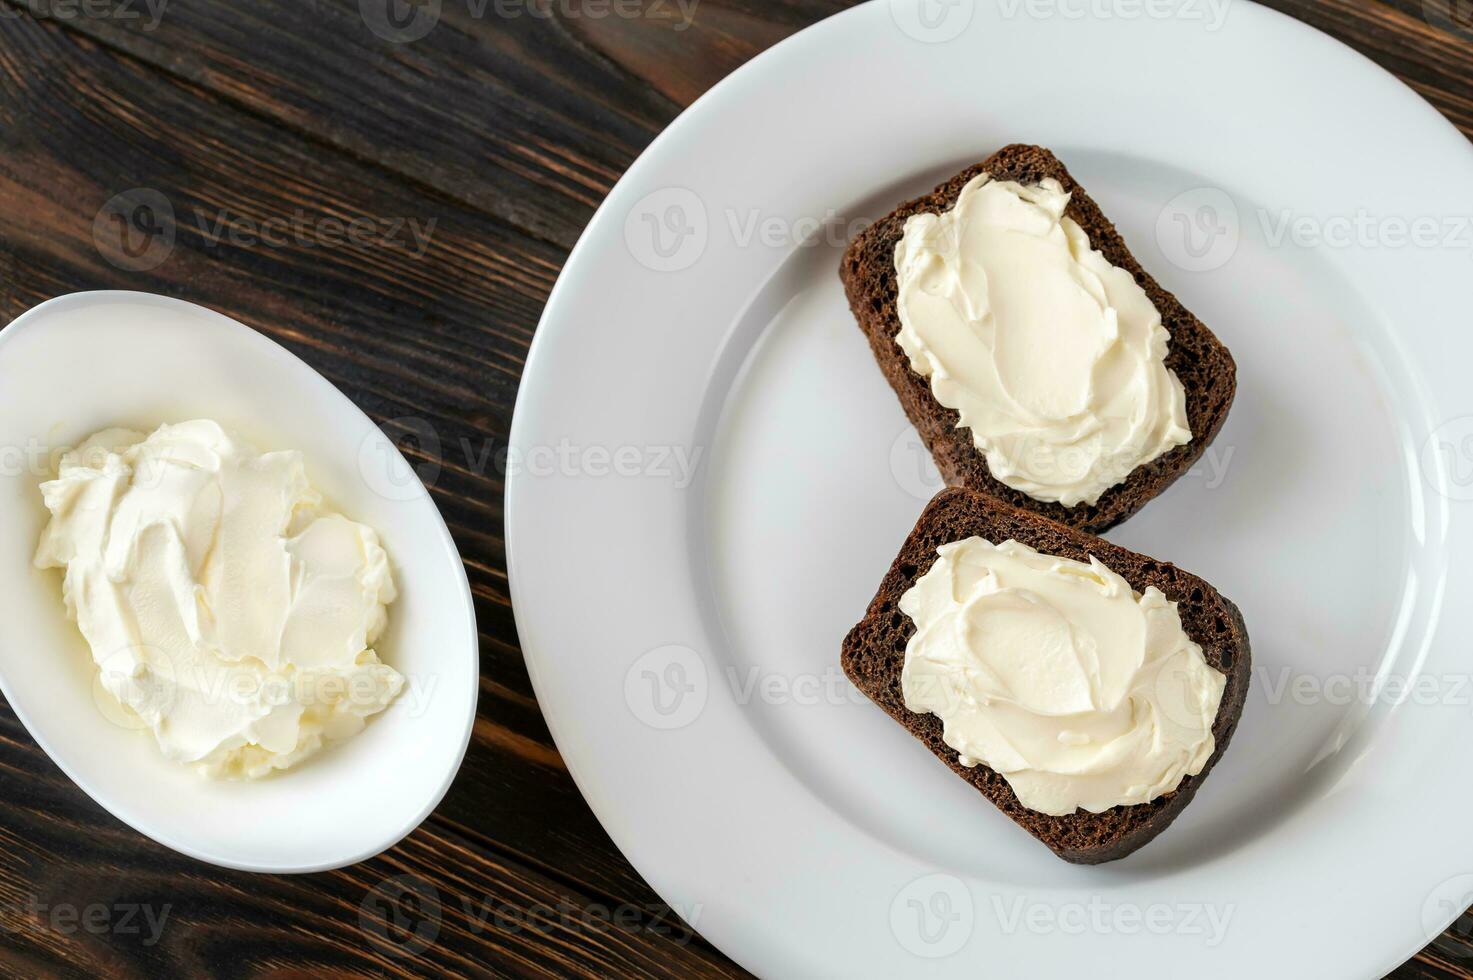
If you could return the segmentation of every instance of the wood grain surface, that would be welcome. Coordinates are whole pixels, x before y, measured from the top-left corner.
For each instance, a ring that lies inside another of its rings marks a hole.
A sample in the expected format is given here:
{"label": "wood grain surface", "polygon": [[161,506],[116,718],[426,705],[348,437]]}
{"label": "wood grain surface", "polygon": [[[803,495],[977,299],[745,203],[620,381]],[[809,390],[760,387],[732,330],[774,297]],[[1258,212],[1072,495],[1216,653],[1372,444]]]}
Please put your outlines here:
{"label": "wood grain surface", "polygon": [[[97,807],[48,760],[7,706],[0,710],[0,973],[10,976],[407,976],[736,977],[746,975],[679,920],[621,857],[581,799],[544,725],[522,660],[508,596],[497,450],[506,446],[517,383],[539,314],[570,247],[618,176],[686,104],[768,45],[849,5],[837,0],[639,0],[637,16],[597,16],[602,0],[549,0],[503,5],[444,0],[439,25],[410,44],[379,36],[358,0],[0,0],[0,324],[51,296],[89,288],[136,288],[182,297],[228,313],[287,346],[327,376],[395,438],[423,472],[466,560],[481,631],[481,704],[468,759],[450,794],[423,827],[385,855],[344,871],[300,877],[254,876],[207,867],[145,840]],[[1405,80],[1467,134],[1473,134],[1473,2],[1462,0],[1272,0],[1271,5],[1341,39]],[[163,196],[174,214],[172,250],[148,270],[96,221],[141,187]],[[1393,976],[1473,978],[1473,916],[1467,915]],[[357,222],[369,232],[352,241],[327,230]],[[270,227],[306,229],[262,238]]]}

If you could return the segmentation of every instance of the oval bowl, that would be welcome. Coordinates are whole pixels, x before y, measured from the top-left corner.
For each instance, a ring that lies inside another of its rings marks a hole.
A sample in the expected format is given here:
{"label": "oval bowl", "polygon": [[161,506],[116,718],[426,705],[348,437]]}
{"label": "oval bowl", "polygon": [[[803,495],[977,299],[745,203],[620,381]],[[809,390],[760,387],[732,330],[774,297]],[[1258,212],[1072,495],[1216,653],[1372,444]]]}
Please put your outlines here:
{"label": "oval bowl", "polygon": [[[373,422],[328,381],[285,348],[229,317],[183,301],[141,293],[112,291],[66,295],[34,307],[0,332],[0,589],[7,613],[0,627],[0,689],[36,741],[76,784],[116,817],[161,844],[205,862],[239,870],[280,873],[321,871],[356,863],[389,848],[417,827],[442,799],[462,761],[475,715],[479,676],[478,634],[465,568],[442,518],[416,473]],[[331,744],[298,767],[255,782],[212,781],[162,757],[151,734],[109,721],[93,698],[94,666],[87,645],[63,608],[60,572],[35,570],[31,558],[47,517],[37,488],[53,473],[57,454],[99,429],[118,425],[143,430],[195,418],[213,418],[267,450],[301,449],[312,481],[334,508],[380,532],[401,591],[377,650],[409,681],[399,698],[354,738]]]}

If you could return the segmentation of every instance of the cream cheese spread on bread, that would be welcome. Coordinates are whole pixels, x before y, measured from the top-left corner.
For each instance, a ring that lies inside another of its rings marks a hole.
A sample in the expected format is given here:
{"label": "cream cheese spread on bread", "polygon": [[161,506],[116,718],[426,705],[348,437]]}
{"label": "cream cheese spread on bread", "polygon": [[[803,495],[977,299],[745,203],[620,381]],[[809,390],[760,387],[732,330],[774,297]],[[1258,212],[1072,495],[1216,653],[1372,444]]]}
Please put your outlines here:
{"label": "cream cheese spread on bread", "polygon": [[903,701],[909,711],[934,714],[942,721],[944,741],[967,767],[980,762],[1003,775],[1024,807],[1053,816],[1147,803],[1175,790],[1184,777],[1199,774],[1214,750],[1213,727],[1227,679],[1207,663],[1200,647],[1185,634],[1175,605],[1152,585],[1139,595],[1123,579],[1092,556],[1089,564],[1042,554],[1014,540],[995,545],[977,536],[940,546],[935,564],[900,598],[899,607],[917,626],[906,647],[901,678]]}
{"label": "cream cheese spread on bread", "polygon": [[35,555],[36,566],[65,568],[63,596],[98,665],[94,694],[105,715],[127,728],[150,728],[163,755],[211,777],[256,777],[297,764],[330,740],[352,736],[397,696],[405,680],[373,650],[396,592],[386,555],[374,531],[326,509],[308,481],[300,452],[260,453],[209,420],[161,427],[151,435],[116,428],[99,433],[62,458],[58,477],[40,488],[52,517]]}
{"label": "cream cheese spread on bread", "polygon": [[909,216],[895,251],[900,329],[896,337],[913,370],[930,380],[932,394],[941,405],[957,411],[996,480],[1036,499],[1071,506],[1094,503],[1139,466],[1191,440],[1183,385],[1164,363],[1170,338],[1157,309],[1129,272],[1113,265],[1090,245],[1087,234],[1065,212],[1070,197],[1052,177],[1032,187],[982,174],[967,183],[950,211]]}

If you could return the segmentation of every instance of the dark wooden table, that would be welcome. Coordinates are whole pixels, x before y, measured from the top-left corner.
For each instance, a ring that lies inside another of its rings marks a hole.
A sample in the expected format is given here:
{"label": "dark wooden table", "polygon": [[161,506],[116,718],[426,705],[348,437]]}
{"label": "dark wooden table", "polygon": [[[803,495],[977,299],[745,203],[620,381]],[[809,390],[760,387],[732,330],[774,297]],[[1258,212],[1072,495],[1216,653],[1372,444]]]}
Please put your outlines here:
{"label": "dark wooden table", "polygon": [[[433,491],[465,558],[481,626],[481,707],[468,757],[451,794],[417,833],[383,856],[344,871],[301,877],[255,876],[213,869],[152,844],[99,809],[48,760],[7,707],[0,711],[0,972],[17,976],[313,975],[740,976],[744,973],[678,921],[617,852],[577,792],[544,725],[523,664],[508,595],[496,450],[505,446],[523,360],[549,290],[576,237],[620,174],[684,105],[766,46],[848,5],[840,0],[641,0],[637,16],[611,14],[608,0],[445,0],[437,27],[408,44],[381,37],[423,22],[381,20],[382,0],[0,0],[0,323],[57,294],[95,288],[134,288],[175,295],[224,311],[283,343],[328,376],[421,462],[442,464]],[[1273,5],[1342,39],[1403,78],[1457,125],[1473,135],[1473,2],[1462,0],[1271,0]],[[1470,915],[1393,975],[1473,978]],[[141,188],[173,233],[172,248],[123,238],[113,214],[136,213]]]}

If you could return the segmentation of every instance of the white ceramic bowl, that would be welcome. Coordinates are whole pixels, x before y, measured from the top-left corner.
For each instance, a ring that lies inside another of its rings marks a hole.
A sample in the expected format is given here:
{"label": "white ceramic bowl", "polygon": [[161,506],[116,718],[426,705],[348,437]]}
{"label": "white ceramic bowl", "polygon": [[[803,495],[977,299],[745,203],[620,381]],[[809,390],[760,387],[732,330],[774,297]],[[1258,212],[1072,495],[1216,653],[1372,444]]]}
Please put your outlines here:
{"label": "white ceramic bowl", "polygon": [[[464,756],[475,714],[479,672],[477,628],[465,570],[444,522],[414,471],[370,419],[320,375],[279,345],[228,317],[182,301],[132,292],[93,292],[64,296],[33,308],[0,333],[0,588],[7,614],[0,623],[0,688],[32,735],[74,782],[117,817],[165,846],[215,865],[260,872],[309,872],[350,865],[389,848],[419,825],[442,799]],[[120,425],[142,430],[194,418],[214,418],[266,449],[301,449],[312,481],[341,512],[380,531],[401,588],[378,651],[410,681],[401,697],[358,736],[330,746],[298,768],[257,782],[209,781],[161,756],[150,733],[125,729],[107,719],[94,702],[91,660],[85,642],[63,611],[59,572],[34,570],[31,558],[47,516],[38,491],[56,452],[101,428]]]}

